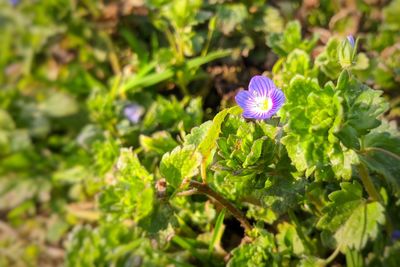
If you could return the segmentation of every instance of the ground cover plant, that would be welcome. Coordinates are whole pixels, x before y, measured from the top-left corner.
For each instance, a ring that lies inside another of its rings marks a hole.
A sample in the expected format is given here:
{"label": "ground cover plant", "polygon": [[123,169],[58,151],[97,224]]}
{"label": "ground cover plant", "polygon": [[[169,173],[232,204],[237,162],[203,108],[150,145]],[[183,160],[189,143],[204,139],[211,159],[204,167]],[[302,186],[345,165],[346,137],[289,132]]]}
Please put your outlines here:
{"label": "ground cover plant", "polygon": [[399,266],[400,244],[400,134],[398,129],[400,72],[400,1],[257,1],[198,0],[88,1],[4,1],[0,2],[0,186],[0,266],[394,266]]}

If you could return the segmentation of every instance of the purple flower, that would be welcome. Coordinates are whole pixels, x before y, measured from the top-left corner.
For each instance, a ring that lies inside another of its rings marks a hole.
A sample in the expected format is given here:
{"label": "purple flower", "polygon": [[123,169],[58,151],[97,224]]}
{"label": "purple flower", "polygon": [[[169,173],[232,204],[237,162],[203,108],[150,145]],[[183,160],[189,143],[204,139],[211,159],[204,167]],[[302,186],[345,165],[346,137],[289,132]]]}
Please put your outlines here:
{"label": "purple flower", "polygon": [[20,0],[9,0],[10,4],[14,6],[17,6],[15,5],[19,4]]}
{"label": "purple flower", "polygon": [[355,45],[355,41],[353,36],[352,35],[348,35],[347,38],[348,41],[351,45],[353,48]]}
{"label": "purple flower", "polygon": [[400,239],[400,230],[394,230],[392,234],[392,240],[395,241]]}
{"label": "purple flower", "polygon": [[139,122],[140,121],[140,117],[142,116],[144,112],[144,108],[137,104],[133,103],[124,107],[123,112],[124,116],[130,121],[135,124]]}
{"label": "purple flower", "polygon": [[238,104],[243,110],[243,117],[250,119],[269,119],[273,115],[281,108],[285,101],[285,97],[282,91],[276,87],[272,80],[266,77],[262,76],[254,76],[251,80],[249,84],[249,91],[242,90],[236,95],[235,99]]}

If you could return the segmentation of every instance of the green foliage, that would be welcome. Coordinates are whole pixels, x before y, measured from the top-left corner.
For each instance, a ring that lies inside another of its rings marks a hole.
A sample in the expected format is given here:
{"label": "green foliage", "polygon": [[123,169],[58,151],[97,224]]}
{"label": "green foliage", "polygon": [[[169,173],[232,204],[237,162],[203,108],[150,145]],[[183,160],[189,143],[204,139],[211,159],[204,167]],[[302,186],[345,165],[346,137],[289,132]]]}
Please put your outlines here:
{"label": "green foliage", "polygon": [[219,27],[224,34],[227,35],[231,34],[231,33],[239,27],[242,27],[242,25],[244,21],[248,15],[248,12],[245,5],[240,3],[238,4],[220,5],[217,10],[217,14],[216,14],[218,18]]}
{"label": "green foliage", "polygon": [[284,108],[287,112],[288,122],[284,129],[287,134],[282,139],[282,143],[286,146],[289,155],[296,167],[298,171],[305,171],[306,177],[315,172],[315,178],[319,180],[331,179],[334,174],[339,177],[350,179],[351,175],[351,165],[354,161],[354,154],[350,151],[346,151],[338,141],[334,134],[342,120],[343,108],[341,104],[341,100],[331,84],[326,84],[324,88],[320,88],[316,80],[308,79],[298,76],[292,80],[290,85],[285,91],[287,99],[287,103]]}
{"label": "green foliage", "polygon": [[368,203],[362,196],[362,187],[357,183],[341,183],[341,190],[333,192],[329,196],[330,202],[323,210],[323,215],[318,222],[317,226],[333,234],[338,246],[343,250],[347,248],[359,250],[365,247],[368,240],[376,238],[379,230],[379,226],[385,223],[384,207],[377,201]]}
{"label": "green foliage", "polygon": [[316,66],[330,79],[336,79],[339,77],[342,68],[351,69],[356,71],[359,70],[364,70],[368,68],[369,64],[369,60],[367,56],[363,53],[356,53],[357,49],[357,43],[354,48],[347,40],[340,41],[340,39],[333,37],[328,42],[323,52],[318,55],[315,62]]}
{"label": "green foliage", "polygon": [[386,125],[383,125],[375,129],[365,136],[364,143],[365,148],[364,152],[359,155],[360,159],[373,171],[383,176],[386,180],[394,193],[398,196],[400,191],[400,179],[399,175],[400,153],[399,147],[400,143],[400,135],[389,128],[389,131],[385,131]]}
{"label": "green foliage", "polygon": [[[95,229],[87,225],[75,228],[71,234],[70,238],[67,243],[68,252],[67,257],[66,266],[108,266],[110,265],[123,266],[127,264],[145,262],[145,266],[159,266],[164,263],[165,264],[169,262],[165,256],[151,247],[150,241],[144,238],[137,237],[133,229],[122,224],[114,224],[110,225],[105,225]],[[134,254],[129,253],[134,250]]]}
{"label": "green foliage", "polygon": [[292,21],[287,24],[285,30],[281,33],[273,33],[268,37],[267,42],[268,46],[278,55],[282,57],[286,56],[291,52],[296,49],[300,49],[305,51],[310,52],[315,45],[318,40],[318,36],[315,35],[311,40],[303,40],[301,33],[301,24],[297,21]]}
{"label": "green foliage", "polygon": [[233,256],[227,265],[232,267],[245,265],[250,266],[279,266],[280,261],[279,256],[274,253],[276,246],[272,235],[265,232],[261,232],[259,236],[249,244],[244,244],[240,246],[232,252]]}
{"label": "green foliage", "polygon": [[201,156],[196,150],[193,145],[189,146],[177,147],[169,153],[164,154],[160,164],[160,173],[167,181],[172,187],[178,188],[184,179],[188,179],[194,176],[198,173],[198,168],[201,162]]}
{"label": "green foliage", "polygon": [[175,98],[173,98],[170,100],[160,97],[149,107],[149,108],[143,120],[143,127],[147,130],[154,130],[158,128],[164,129],[168,129],[171,131],[177,131],[179,127],[179,124],[183,124],[183,129],[188,130],[197,125],[201,123],[203,112],[201,108],[202,103],[200,98],[196,98],[180,102]]}
{"label": "green foliage", "polygon": [[102,210],[110,215],[115,215],[115,219],[120,219],[133,218],[136,222],[150,214],[153,208],[154,196],[154,190],[152,184],[153,178],[140,163],[136,155],[129,149],[122,149],[117,164],[117,172],[115,176],[111,178],[110,183],[100,196],[99,203]]}
{"label": "green foliage", "polygon": [[146,153],[156,153],[156,154],[161,156],[174,148],[178,145],[177,143],[171,136],[168,131],[161,131],[153,133],[151,136],[140,135],[140,143]]}

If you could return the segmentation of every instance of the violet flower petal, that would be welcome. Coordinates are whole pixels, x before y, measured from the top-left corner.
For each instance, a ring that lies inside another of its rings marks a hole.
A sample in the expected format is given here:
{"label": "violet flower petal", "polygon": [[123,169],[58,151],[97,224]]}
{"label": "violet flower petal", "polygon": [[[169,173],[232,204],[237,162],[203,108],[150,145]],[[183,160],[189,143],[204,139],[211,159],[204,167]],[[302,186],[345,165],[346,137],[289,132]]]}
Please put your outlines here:
{"label": "violet flower petal", "polygon": [[243,117],[250,119],[260,119],[258,120],[268,119],[278,112],[280,108],[281,108],[285,101],[285,97],[282,91],[276,87],[272,80],[266,77],[262,76],[254,76],[251,80],[249,84],[249,91],[242,90],[236,95],[235,99],[238,104],[243,110]]}

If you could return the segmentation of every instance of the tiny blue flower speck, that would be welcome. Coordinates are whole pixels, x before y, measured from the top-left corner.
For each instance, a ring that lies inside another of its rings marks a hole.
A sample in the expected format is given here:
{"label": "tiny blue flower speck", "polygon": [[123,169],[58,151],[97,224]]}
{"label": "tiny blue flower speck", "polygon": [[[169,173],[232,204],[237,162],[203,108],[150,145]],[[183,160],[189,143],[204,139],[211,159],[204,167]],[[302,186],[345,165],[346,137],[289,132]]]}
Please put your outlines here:
{"label": "tiny blue flower speck", "polygon": [[235,99],[237,103],[243,110],[243,117],[250,119],[259,119],[261,120],[268,119],[272,116],[277,113],[284,103],[285,99],[284,93],[280,89],[276,87],[272,80],[266,77],[262,76],[254,76],[251,80],[248,87],[249,91],[243,90],[236,95]]}
{"label": "tiny blue flower speck", "polygon": [[124,107],[123,112],[125,117],[130,121],[135,124],[139,122],[140,121],[140,117],[142,116],[144,112],[144,108],[137,104],[133,103]]}
{"label": "tiny blue flower speck", "polygon": [[395,241],[400,239],[400,230],[394,230],[392,234],[392,240]]}
{"label": "tiny blue flower speck", "polygon": [[348,35],[347,38],[347,39],[353,48],[355,45],[355,41],[353,36],[352,35]]}
{"label": "tiny blue flower speck", "polygon": [[10,0],[10,4],[14,6],[17,6],[15,5],[19,4],[20,0]]}

